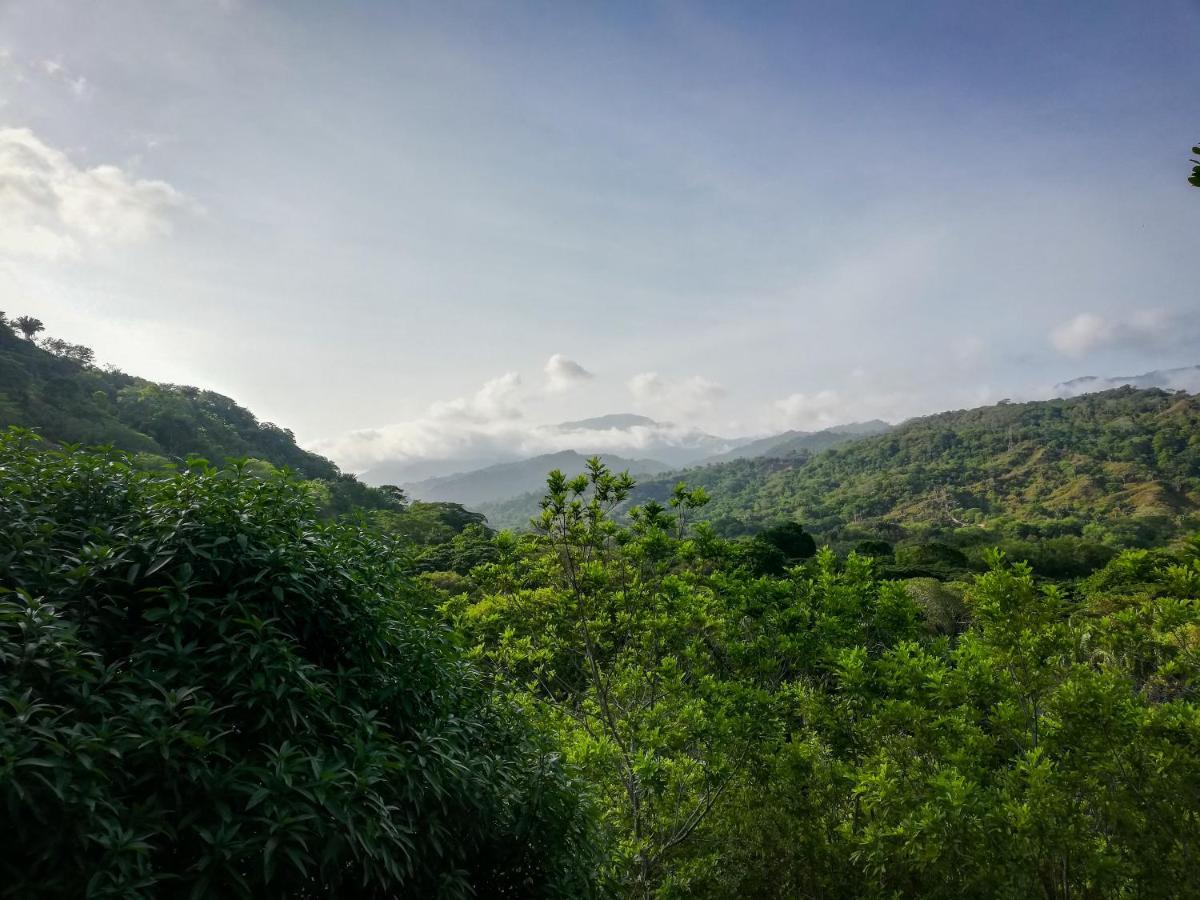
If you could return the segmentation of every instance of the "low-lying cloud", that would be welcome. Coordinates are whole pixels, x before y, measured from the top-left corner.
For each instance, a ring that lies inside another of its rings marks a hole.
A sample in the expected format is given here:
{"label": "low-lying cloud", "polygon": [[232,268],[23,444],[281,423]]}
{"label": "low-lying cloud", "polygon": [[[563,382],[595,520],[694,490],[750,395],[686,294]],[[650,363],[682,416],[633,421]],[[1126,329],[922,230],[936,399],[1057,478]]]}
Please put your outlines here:
{"label": "low-lying cloud", "polygon": [[[407,421],[350,432],[339,437],[316,443],[312,449],[329,456],[349,471],[362,472],[385,462],[402,466],[430,460],[462,461],[465,466],[567,450],[622,453],[658,452],[666,448],[697,448],[696,456],[721,449],[716,440],[690,425],[649,420],[623,423],[619,426],[590,425],[532,424],[528,421],[529,404],[539,398],[538,390],[527,390],[517,372],[510,372],[488,380],[473,394],[431,404],[423,415]],[[689,410],[701,406],[720,389],[702,378],[667,381],[654,376],[652,385],[641,375],[642,397],[679,419]],[[563,358],[552,368],[576,383],[593,377],[570,360]],[[681,402],[682,406],[669,411],[668,402]]]}

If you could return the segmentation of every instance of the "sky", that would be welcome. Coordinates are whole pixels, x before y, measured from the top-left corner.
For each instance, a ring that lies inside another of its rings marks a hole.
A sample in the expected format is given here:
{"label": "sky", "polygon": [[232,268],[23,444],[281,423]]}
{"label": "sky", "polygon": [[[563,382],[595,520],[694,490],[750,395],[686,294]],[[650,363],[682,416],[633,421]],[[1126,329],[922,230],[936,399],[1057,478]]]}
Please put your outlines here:
{"label": "sky", "polygon": [[261,2],[254,0],[0,0],[0,310],[42,318],[49,334],[93,347],[99,360],[144,377],[220,390],[354,472],[389,458],[470,457],[485,445],[535,450],[541,424],[628,411],[721,435],[752,435],[1047,395],[1051,385],[1082,375],[1114,376],[1200,363],[1200,191],[1187,186],[1189,148],[1200,138],[1200,0],[976,4],[956,2],[635,3]]}

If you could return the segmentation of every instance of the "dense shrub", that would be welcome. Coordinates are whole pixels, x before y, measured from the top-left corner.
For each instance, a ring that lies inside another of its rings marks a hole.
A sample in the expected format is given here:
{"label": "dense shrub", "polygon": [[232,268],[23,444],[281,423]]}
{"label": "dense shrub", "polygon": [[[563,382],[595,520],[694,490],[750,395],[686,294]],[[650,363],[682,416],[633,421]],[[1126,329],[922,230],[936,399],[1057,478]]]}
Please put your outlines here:
{"label": "dense shrub", "polygon": [[0,852],[0,894],[7,896],[577,896],[590,893],[589,819],[555,752],[510,705],[496,699],[458,655],[447,631],[428,615],[423,593],[402,576],[391,548],[369,532],[320,521],[306,491],[292,481],[197,465],[182,473],[137,471],[123,456],[49,451],[28,435],[0,436],[0,795],[5,837]]}

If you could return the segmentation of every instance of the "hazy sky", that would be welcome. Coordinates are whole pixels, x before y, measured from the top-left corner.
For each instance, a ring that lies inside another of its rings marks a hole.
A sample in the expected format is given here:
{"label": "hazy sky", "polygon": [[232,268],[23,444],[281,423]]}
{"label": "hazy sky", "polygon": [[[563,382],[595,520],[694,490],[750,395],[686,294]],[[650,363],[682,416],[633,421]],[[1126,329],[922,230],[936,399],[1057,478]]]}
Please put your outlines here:
{"label": "hazy sky", "polygon": [[734,435],[879,416],[885,418],[1029,395],[1077,374],[1117,375],[1200,362],[1200,191],[1186,185],[1188,149],[1200,136],[1200,1],[1049,3],[484,3],[0,0],[0,310],[39,315],[51,334],[94,346],[99,358],[139,375],[219,389],[353,469],[387,455],[468,454],[476,435],[518,436],[537,423],[632,410]]}

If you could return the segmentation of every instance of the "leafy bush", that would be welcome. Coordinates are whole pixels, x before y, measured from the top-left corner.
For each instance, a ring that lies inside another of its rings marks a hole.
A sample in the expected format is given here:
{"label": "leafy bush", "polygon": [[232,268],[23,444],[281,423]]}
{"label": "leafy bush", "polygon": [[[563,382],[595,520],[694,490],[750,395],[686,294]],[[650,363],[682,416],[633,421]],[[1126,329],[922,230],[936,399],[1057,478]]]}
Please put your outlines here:
{"label": "leafy bush", "polygon": [[555,751],[513,707],[496,699],[458,655],[448,632],[427,613],[424,594],[401,575],[390,546],[368,532],[320,521],[307,492],[297,482],[196,465],[182,473],[140,472],[124,456],[49,451],[27,434],[0,435],[0,789],[5,837],[0,853],[0,894],[7,896],[545,896],[590,894],[589,818]]}

